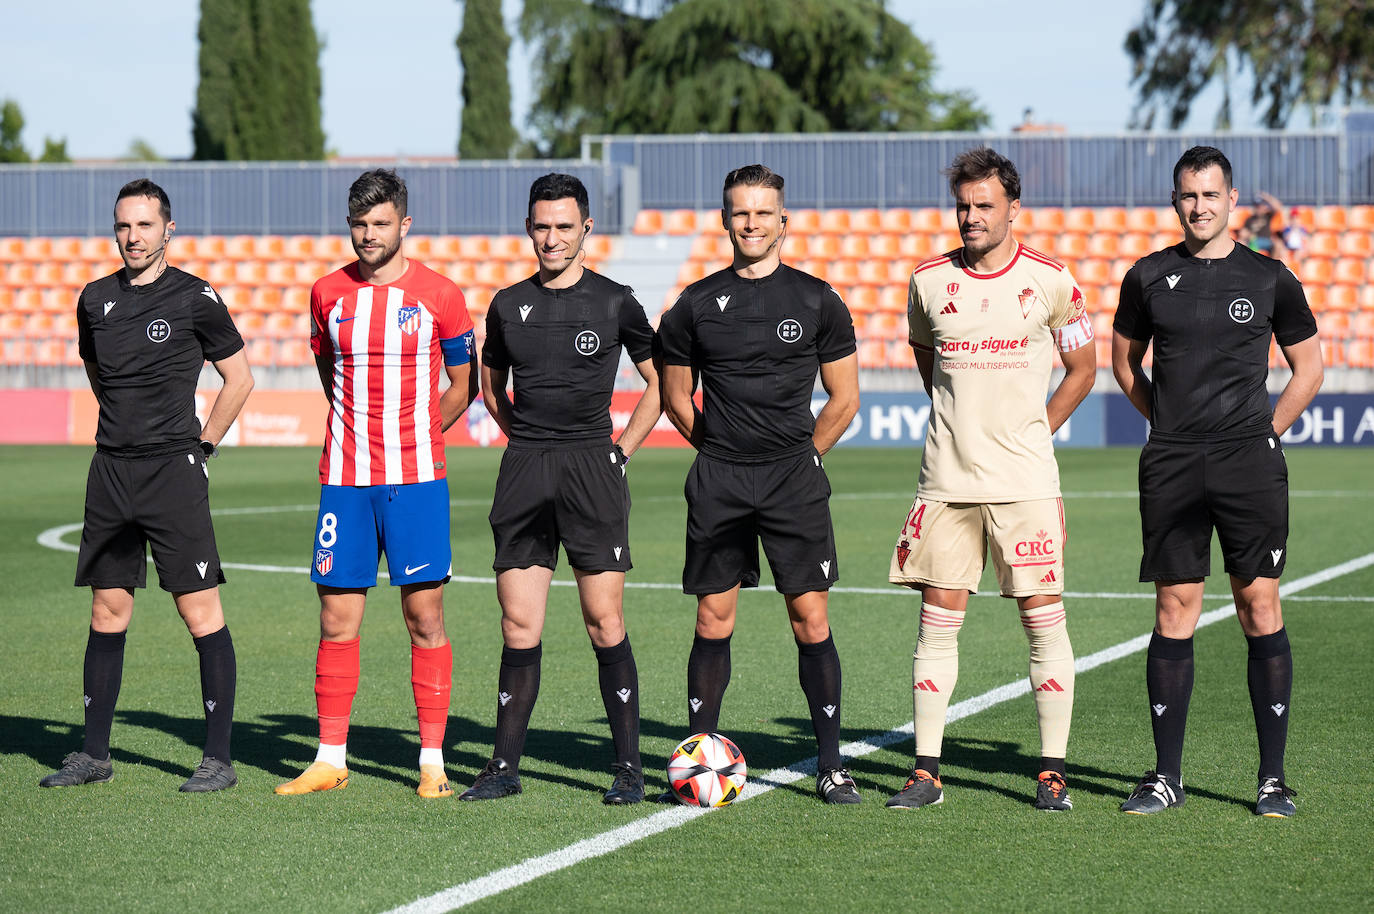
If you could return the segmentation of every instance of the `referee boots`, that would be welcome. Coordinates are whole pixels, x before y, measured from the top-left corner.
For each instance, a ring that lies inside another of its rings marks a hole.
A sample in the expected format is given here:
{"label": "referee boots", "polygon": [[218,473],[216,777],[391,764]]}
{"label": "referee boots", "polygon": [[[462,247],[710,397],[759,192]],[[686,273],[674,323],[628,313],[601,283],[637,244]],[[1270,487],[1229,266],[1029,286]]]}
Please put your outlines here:
{"label": "referee boots", "polygon": [[473,785],[459,796],[459,800],[468,801],[494,799],[518,794],[522,792],[522,787],[518,773],[512,769],[504,759],[493,758],[486,765],[474,781]]}
{"label": "referee boots", "polygon": [[837,805],[851,805],[860,803],[861,799],[853,779],[847,769],[841,767],[820,770],[817,777],[816,788],[817,795],[828,804]]}
{"label": "referee boots", "polygon": [[104,783],[113,779],[112,759],[97,760],[85,752],[73,752],[64,757],[61,768],[57,771],[42,778],[39,783],[40,787],[61,787],[74,786],[91,783]]}
{"label": "referee boots", "polygon": [[231,764],[206,755],[202,760],[191,777],[179,787],[180,792],[211,792],[225,789],[235,786],[238,781],[235,771]]}
{"label": "referee boots", "polygon": [[1274,818],[1285,818],[1293,816],[1297,810],[1292,798],[1297,792],[1284,784],[1279,777],[1265,777],[1259,781],[1258,797],[1255,811],[1257,815]]}
{"label": "referee boots", "polygon": [[603,803],[610,805],[624,805],[638,803],[644,799],[645,788],[643,774],[630,763],[617,763],[613,766],[614,774],[612,785],[603,796]]}
{"label": "referee boots", "polygon": [[1157,813],[1169,808],[1185,805],[1186,797],[1180,780],[1148,770],[1139,783],[1126,800],[1121,804],[1120,809],[1125,812],[1140,815],[1148,815]]}

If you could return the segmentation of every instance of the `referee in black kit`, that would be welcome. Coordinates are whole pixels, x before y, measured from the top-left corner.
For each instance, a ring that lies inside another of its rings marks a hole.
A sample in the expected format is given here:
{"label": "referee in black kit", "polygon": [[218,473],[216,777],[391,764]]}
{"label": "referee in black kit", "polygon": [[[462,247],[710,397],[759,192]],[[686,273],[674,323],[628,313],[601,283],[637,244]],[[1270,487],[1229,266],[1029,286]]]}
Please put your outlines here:
{"label": "referee in black kit", "polygon": [[[135,588],[146,586],[146,546],[150,544],[162,588],[170,592],[199,652],[202,697],[208,729],[202,761],[180,791],[205,792],[231,787],[238,781],[230,759],[230,736],[236,685],[235,652],[217,591],[222,574],[209,512],[207,462],[238,414],[254,384],[243,343],[223,302],[206,282],[166,264],[166,247],[175,228],[166,191],[147,178],[128,183],[117,193],[113,230],[124,268],[85,287],[77,304],[79,351],[99,407],[95,454],[90,467],[75,584],[92,589],[91,623],[83,670],[85,733],[83,748],[66,756],[60,769],[39,781],[44,788],[111,781],[110,734],[122,676],[125,639],[133,610]],[[203,428],[195,415],[194,392],[204,363],[208,359],[225,381]]]}
{"label": "referee in black kit", "polygon": [[[1184,235],[1183,242],[1140,259],[1125,276],[1113,327],[1113,367],[1116,378],[1133,405],[1151,422],[1150,438],[1140,454],[1139,483],[1143,552],[1139,579],[1156,584],[1156,622],[1147,653],[1146,676],[1156,761],[1121,807],[1124,812],[1150,815],[1184,803],[1182,749],[1194,674],[1193,635],[1201,613],[1213,527],[1217,531],[1239,622],[1248,644],[1247,678],[1259,745],[1257,813],[1271,818],[1294,815],[1293,791],[1285,784],[1284,762],[1292,682],[1292,656],[1280,606],[1279,581],[1287,556],[1288,518],[1287,470],[1280,438],[1313,399],[1324,377],[1317,328],[1298,279],[1282,264],[1232,241],[1227,225],[1238,198],[1229,161],[1219,149],[1201,146],[1188,149],[1173,168],[1173,201]],[[1278,343],[1293,373],[1271,412],[1267,390],[1270,337]],[[1154,344],[1152,377],[1142,370],[1144,354]]]}
{"label": "referee in black kit", "polygon": [[[724,182],[722,219],[734,249],[732,266],[689,286],[661,321],[663,401],[670,420],[699,452],[685,483],[688,512],[683,590],[698,597],[696,631],[687,671],[690,733],[715,731],[730,673],[730,648],[740,588],[758,586],[760,538],[778,591],[783,594],[799,653],[799,675],[818,743],[817,794],[828,803],[855,804],[861,799],[839,755],[841,668],[827,618],[828,589],[839,579],[828,501],[831,489],[820,460],[849,425],[859,406],[856,342],[851,316],[837,293],[823,281],[782,264],[779,249],[787,228],[782,177],[761,164],[732,170]],[[809,406],[818,370],[829,399],[814,419]],[[692,399],[698,375],[703,386],[703,411],[697,411]]]}
{"label": "referee in black kit", "polygon": [[[639,682],[623,613],[625,574],[632,567],[628,537],[630,501],[625,465],[661,416],[652,327],[631,289],[583,267],[583,245],[593,226],[586,187],[574,176],[558,173],[541,176],[531,185],[526,226],[538,263],[538,273],[496,294],[487,313],[481,375],[484,403],[510,440],[498,473],[491,513],[503,646],[498,677],[498,702],[493,756],[460,800],[495,799],[520,793],[519,764],[539,688],[546,603],[561,543],[576,580],[583,618],[597,660],[599,685],[615,752],[612,783],[602,800],[609,805],[629,805],[643,800],[644,785],[639,747]],[[647,384],[618,440],[612,442],[611,402],[623,350]],[[505,389],[513,376],[514,402]]]}

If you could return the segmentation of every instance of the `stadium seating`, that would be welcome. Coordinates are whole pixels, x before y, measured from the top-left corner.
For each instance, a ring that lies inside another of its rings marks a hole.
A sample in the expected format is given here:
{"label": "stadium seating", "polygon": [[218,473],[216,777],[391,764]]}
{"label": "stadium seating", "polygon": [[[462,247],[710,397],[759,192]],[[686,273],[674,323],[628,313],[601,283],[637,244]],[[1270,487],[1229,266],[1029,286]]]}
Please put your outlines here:
{"label": "stadium seating", "polygon": [[[849,304],[861,342],[860,361],[864,368],[911,369],[914,365],[906,339],[906,287],[913,265],[959,246],[951,210],[896,208],[791,209],[784,255],[791,264],[829,280]],[[353,258],[345,236],[177,236],[171,262],[212,282],[252,344],[250,357],[284,365],[309,365],[308,330],[309,289],[314,280]],[[0,238],[0,342],[6,363],[77,364],[73,307],[83,285],[117,269],[120,263],[109,237]],[[1374,206],[1300,207],[1298,219],[1310,232],[1302,252],[1286,256],[1317,315],[1327,358],[1332,364],[1371,368],[1374,360]],[[1177,218],[1170,208],[1025,208],[1017,224],[1018,237],[1029,246],[1064,261],[1083,289],[1098,336],[1099,364],[1105,368],[1110,358],[1110,326],[1123,276],[1138,257],[1178,241]],[[406,251],[457,282],[479,329],[494,292],[532,273],[529,240],[524,236],[410,236]],[[732,252],[716,209],[640,211],[631,231],[691,238],[690,252],[662,306],[667,308],[685,286],[728,263]],[[615,259],[617,238],[593,233],[583,242],[590,267]]]}

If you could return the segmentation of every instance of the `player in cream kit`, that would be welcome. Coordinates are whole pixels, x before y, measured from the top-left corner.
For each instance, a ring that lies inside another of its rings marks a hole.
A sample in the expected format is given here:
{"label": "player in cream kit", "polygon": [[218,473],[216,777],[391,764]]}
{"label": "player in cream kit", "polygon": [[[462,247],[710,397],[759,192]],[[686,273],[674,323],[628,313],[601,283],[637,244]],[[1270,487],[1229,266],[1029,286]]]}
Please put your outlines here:
{"label": "player in cream kit", "polygon": [[[1035,805],[1040,809],[1065,810],[1072,807],[1064,777],[1074,689],[1074,661],[1063,601],[1065,522],[1052,437],[1090,390],[1097,372],[1092,330],[1081,291],[1066,267],[1016,241],[1010,229],[1020,210],[1020,180],[1013,162],[989,149],[979,148],[957,155],[948,171],[963,247],[917,266],[910,281],[908,315],[911,346],[932,406],[916,497],[899,534],[888,580],[923,592],[913,676],[916,763],[904,787],[886,805],[909,809],[943,802],[939,763],[947,707],[958,676],[958,632],[990,551],[1002,596],[1015,598],[1030,648],[1030,678],[1039,722],[1041,756]],[[1066,372],[1047,403],[1055,351],[1060,353]]]}

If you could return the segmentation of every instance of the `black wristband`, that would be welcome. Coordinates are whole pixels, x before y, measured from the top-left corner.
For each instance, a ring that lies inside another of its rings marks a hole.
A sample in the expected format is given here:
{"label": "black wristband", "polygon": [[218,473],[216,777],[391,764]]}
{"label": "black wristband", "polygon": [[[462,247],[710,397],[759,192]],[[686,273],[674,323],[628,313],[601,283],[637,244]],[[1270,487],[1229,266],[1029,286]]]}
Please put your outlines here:
{"label": "black wristband", "polygon": [[203,455],[207,459],[218,456],[218,449],[214,444],[207,440],[200,440],[198,446]]}

